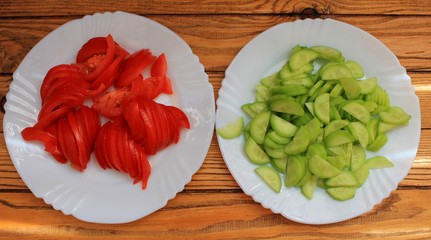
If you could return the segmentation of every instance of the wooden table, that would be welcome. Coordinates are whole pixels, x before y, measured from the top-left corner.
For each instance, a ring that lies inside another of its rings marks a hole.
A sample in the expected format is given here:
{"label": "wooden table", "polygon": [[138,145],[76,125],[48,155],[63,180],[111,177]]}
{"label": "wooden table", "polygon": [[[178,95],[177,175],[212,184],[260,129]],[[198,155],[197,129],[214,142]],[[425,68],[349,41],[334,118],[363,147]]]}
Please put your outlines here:
{"label": "wooden table", "polygon": [[231,1],[208,0],[190,1],[163,0],[149,1],[117,1],[109,0],[99,1],[81,0],[77,1],[35,0],[16,1],[12,0],[1,0],[0,5],[0,95],[6,94],[14,71],[31,48],[50,32],[66,22],[97,12],[114,11],[119,10],[139,14],[163,24],[178,34],[188,43],[204,65],[214,89],[215,99],[224,75],[224,71],[241,48],[254,37],[270,27],[280,23],[293,21],[300,18],[333,18],[359,27],[375,36],[393,51],[412,78],[412,82],[420,99],[422,122],[420,146],[414,163],[408,175],[391,195],[371,211],[353,219],[329,225],[305,225],[291,221],[264,208],[242,192],[226,167],[217,144],[217,139],[213,137],[209,151],[202,167],[182,191],[162,209],[140,220],[127,224],[109,225],[86,223],[61,213],[34,196],[20,178],[8,154],[3,137],[0,142],[0,239],[160,239],[178,238],[187,239],[229,239],[252,238],[283,239],[431,239],[431,46],[431,0],[382,1],[366,0],[350,1],[346,0],[290,1],[249,1],[245,0]]}

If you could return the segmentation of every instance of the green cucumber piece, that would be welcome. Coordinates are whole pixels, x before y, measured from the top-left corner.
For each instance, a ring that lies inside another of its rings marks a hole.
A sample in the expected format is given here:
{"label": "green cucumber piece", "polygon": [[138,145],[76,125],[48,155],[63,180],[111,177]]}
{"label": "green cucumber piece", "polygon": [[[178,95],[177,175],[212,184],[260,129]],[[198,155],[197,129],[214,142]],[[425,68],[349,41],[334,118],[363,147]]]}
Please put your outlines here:
{"label": "green cucumber piece", "polygon": [[338,50],[334,48],[326,46],[313,46],[309,49],[315,50],[314,51],[318,52],[318,58],[326,60],[338,62],[342,62],[344,61],[344,57],[343,57],[341,52]]}
{"label": "green cucumber piece", "polygon": [[348,126],[348,129],[355,139],[355,140],[359,142],[363,148],[366,148],[368,145],[369,138],[368,133],[368,131],[366,127],[363,123],[359,122],[350,122]]}
{"label": "green cucumber piece", "polygon": [[277,133],[277,135],[287,138],[293,137],[297,131],[298,129],[298,127],[280,117],[274,114],[272,114],[270,118],[270,125],[273,130]]}
{"label": "green cucumber piece", "polygon": [[332,121],[326,126],[324,130],[325,132],[325,136],[326,136],[335,131],[335,130],[339,130],[345,127],[349,124],[349,121],[342,119],[338,119],[340,120],[334,120]]}
{"label": "green cucumber piece", "polygon": [[302,184],[301,190],[302,194],[309,199],[312,199],[316,188],[317,184],[319,178],[315,175],[311,175],[308,179],[308,180],[303,186]]}
{"label": "green cucumber piece", "polygon": [[252,118],[253,118],[258,114],[269,110],[269,108],[266,102],[254,102],[252,103],[248,103],[241,106],[241,108],[246,114]]}
{"label": "green cucumber piece", "polygon": [[243,117],[238,117],[238,118],[232,121],[217,129],[216,131],[222,138],[227,139],[233,139],[238,137],[242,134],[244,126],[244,121]]}
{"label": "green cucumber piece", "polygon": [[358,186],[359,182],[356,175],[353,172],[349,171],[342,171],[341,173],[334,177],[326,180],[325,185],[329,187],[354,187]]}
{"label": "green cucumber piece", "polygon": [[317,58],[319,54],[315,51],[310,49],[305,48],[298,51],[292,53],[290,57],[288,62],[290,70],[293,71],[300,69],[300,68],[309,63]]}
{"label": "green cucumber piece", "polygon": [[282,158],[271,158],[271,160],[270,162],[272,167],[277,171],[281,173],[286,173],[287,167],[288,158],[286,157]]}
{"label": "green cucumber piece", "polygon": [[317,117],[315,117],[306,123],[304,126],[308,132],[309,138],[310,136],[310,141],[316,141],[318,137],[319,137],[323,130],[322,125],[323,125]]}
{"label": "green cucumber piece", "polygon": [[354,141],[354,137],[348,132],[344,130],[335,130],[335,131],[331,133],[327,136],[324,139],[325,145],[328,147],[332,147],[342,145],[348,143],[350,143]]}
{"label": "green cucumber piece", "polygon": [[289,99],[285,99],[277,100],[272,103],[271,102],[270,108],[271,110],[276,112],[287,113],[300,116],[304,115],[304,110],[300,104],[294,99],[287,98]]}
{"label": "green cucumber piece", "polygon": [[354,198],[357,188],[355,187],[334,187],[332,188],[327,188],[326,190],[329,195],[334,199],[336,200],[343,201],[348,200]]}
{"label": "green cucumber piece", "polygon": [[355,61],[350,60],[343,63],[351,70],[351,71],[354,78],[362,78],[364,76],[364,72],[362,67],[359,63]]}
{"label": "green cucumber piece", "polygon": [[268,137],[274,142],[281,145],[284,145],[290,142],[291,140],[291,138],[289,137],[285,137],[278,135],[275,131],[271,131],[267,134],[267,138]]}
{"label": "green cucumber piece", "polygon": [[326,161],[335,167],[340,170],[342,170],[347,166],[347,162],[345,157],[343,156],[327,156],[326,159]]}
{"label": "green cucumber piece", "polygon": [[381,156],[376,156],[371,158],[370,158],[365,162],[366,166],[370,169],[376,169],[392,167],[395,165],[389,160],[385,157]]}
{"label": "green cucumber piece", "polygon": [[365,162],[367,160],[366,156],[366,152],[364,148],[360,145],[353,145],[352,150],[352,154],[350,160],[350,170],[354,172],[360,168]]}
{"label": "green cucumber piece", "polygon": [[358,180],[358,187],[362,186],[364,182],[365,182],[369,175],[369,167],[365,164],[364,163],[361,167],[354,172]]}
{"label": "green cucumber piece", "polygon": [[352,78],[353,76],[351,70],[345,65],[341,63],[337,63],[339,64],[333,64],[327,67],[322,70],[321,75],[321,79],[326,80],[336,80],[344,78]]}
{"label": "green cucumber piece", "polygon": [[331,178],[336,176],[342,172],[337,168],[318,155],[314,155],[313,157],[309,159],[309,167],[311,172],[315,175],[321,178]]}
{"label": "green cucumber piece", "polygon": [[257,164],[266,164],[270,162],[270,158],[269,157],[261,147],[256,143],[252,137],[249,138],[245,140],[245,152],[251,162]]}
{"label": "green cucumber piece", "polygon": [[340,83],[342,86],[347,97],[347,99],[357,99],[361,93],[361,89],[360,85],[356,79],[352,78],[343,78],[339,79]]}
{"label": "green cucumber piece", "polygon": [[273,86],[269,89],[271,94],[275,95],[280,94],[281,94],[289,96],[297,96],[308,93],[308,90],[309,88],[303,85],[295,85],[291,84],[289,85]]}
{"label": "green cucumber piece", "polygon": [[386,134],[384,133],[380,134],[378,134],[373,142],[367,146],[367,150],[371,151],[376,152],[379,150],[387,143],[388,139]]}
{"label": "green cucumber piece", "polygon": [[250,128],[250,133],[251,137],[255,140],[257,144],[263,144],[268,127],[271,114],[270,110],[265,112],[262,112],[256,115],[252,120]]}
{"label": "green cucumber piece", "polygon": [[403,108],[396,106],[391,106],[388,111],[380,112],[379,115],[380,119],[385,122],[391,124],[400,124],[398,125],[404,124],[410,120],[411,116],[405,112]]}
{"label": "green cucumber piece", "polygon": [[259,102],[263,102],[268,100],[271,96],[271,92],[268,87],[267,87],[263,85],[258,85],[255,87],[256,91],[256,101]]}
{"label": "green cucumber piece", "polygon": [[289,156],[284,152],[284,148],[283,147],[279,148],[272,148],[268,146],[264,145],[263,146],[264,150],[268,156],[272,157],[273,158],[283,158]]}
{"label": "green cucumber piece", "polygon": [[330,98],[328,93],[323,93],[317,97],[314,103],[314,110],[316,115],[320,120],[321,122],[325,124],[329,124],[330,120]]}
{"label": "green cucumber piece", "polygon": [[365,124],[366,124],[370,121],[371,117],[371,115],[367,108],[363,105],[357,102],[350,102],[345,105],[341,108],[352,116]]}
{"label": "green cucumber piece", "polygon": [[292,156],[291,155],[288,159],[287,168],[285,178],[285,186],[288,186],[287,187],[296,185],[304,176],[305,174],[305,169],[306,167],[304,159],[296,155]]}
{"label": "green cucumber piece", "polygon": [[310,143],[310,138],[308,134],[308,132],[305,127],[300,127],[293,138],[292,141],[287,144],[284,149],[284,152],[289,155],[294,155],[302,153],[306,151]]}
{"label": "green cucumber piece", "polygon": [[263,85],[269,88],[270,87],[274,85],[278,84],[279,81],[278,76],[278,72],[277,72],[275,73],[274,73],[268,76],[261,79],[260,82]]}
{"label": "green cucumber piece", "polygon": [[372,92],[376,89],[377,85],[377,79],[376,77],[372,77],[367,79],[361,80],[358,81],[358,82],[361,89],[361,94],[368,94]]}
{"label": "green cucumber piece", "polygon": [[324,159],[328,158],[327,157],[327,152],[325,146],[319,143],[312,143],[308,148],[306,153],[306,157],[309,159],[310,159],[315,155],[317,155]]}
{"label": "green cucumber piece", "polygon": [[280,193],[281,189],[282,184],[280,175],[272,168],[268,166],[264,165],[263,165],[256,168],[255,171],[260,178],[273,190],[278,193],[279,191]]}

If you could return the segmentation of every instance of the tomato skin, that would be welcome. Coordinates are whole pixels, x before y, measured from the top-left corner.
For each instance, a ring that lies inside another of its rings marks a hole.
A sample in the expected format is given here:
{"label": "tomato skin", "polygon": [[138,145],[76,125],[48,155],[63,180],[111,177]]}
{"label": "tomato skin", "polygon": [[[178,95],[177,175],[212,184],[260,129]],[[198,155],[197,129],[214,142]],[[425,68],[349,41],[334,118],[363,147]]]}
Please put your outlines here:
{"label": "tomato skin", "polygon": [[144,97],[150,99],[154,99],[162,93],[163,89],[163,79],[159,77],[150,77],[150,78],[139,80],[139,78],[132,81],[132,89],[131,91],[135,94],[140,97]]}
{"label": "tomato skin", "polygon": [[122,55],[117,57],[103,73],[99,75],[95,81],[91,84],[91,89],[97,89],[101,87],[102,85],[102,92],[106,91],[114,82],[116,78],[117,78],[119,73],[119,69],[122,63],[125,56],[126,55]]}
{"label": "tomato skin", "polygon": [[148,49],[143,49],[136,52],[125,59],[124,65],[118,78],[114,84],[116,88],[126,87],[139,75],[141,75],[144,70],[151,64],[153,63],[156,58]]}
{"label": "tomato skin", "polygon": [[167,76],[167,63],[166,59],[165,54],[161,54],[154,62],[151,68],[151,76],[154,77],[158,77],[161,79],[162,83],[162,92],[168,94],[172,94],[173,92],[171,82],[169,78]]}
{"label": "tomato skin", "polygon": [[[90,69],[84,69],[85,75],[85,80],[89,81],[93,81],[111,64],[114,59],[115,55],[115,43],[111,35],[108,35],[106,38],[107,47],[104,56],[97,64],[98,65],[93,68],[92,66]],[[92,55],[94,56],[92,57],[96,56],[98,55]]]}
{"label": "tomato skin", "polygon": [[111,168],[121,172],[128,173],[130,177],[134,179],[134,183],[141,181],[142,183],[142,188],[145,189],[151,172],[151,167],[147,156],[143,146],[134,141],[131,137],[126,124],[121,118],[118,118],[112,122],[109,121],[104,124],[98,134],[95,146],[95,154],[98,162],[102,168]]}

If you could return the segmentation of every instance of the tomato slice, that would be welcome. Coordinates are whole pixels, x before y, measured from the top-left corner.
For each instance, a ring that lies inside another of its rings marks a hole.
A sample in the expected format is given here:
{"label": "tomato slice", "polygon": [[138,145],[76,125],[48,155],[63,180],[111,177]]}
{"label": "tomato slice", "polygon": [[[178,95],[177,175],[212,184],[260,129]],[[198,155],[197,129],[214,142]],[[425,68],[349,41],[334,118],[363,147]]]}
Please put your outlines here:
{"label": "tomato slice", "polygon": [[143,96],[146,98],[150,99],[154,99],[162,93],[163,89],[163,79],[159,77],[152,77],[145,79],[142,81],[136,81],[135,84],[138,85],[137,88],[139,92],[137,92],[138,97],[139,96]]}
{"label": "tomato slice", "polygon": [[92,107],[95,111],[101,115],[111,119],[113,119],[121,115],[123,107],[123,102],[130,94],[129,90],[124,88],[125,89],[118,89],[110,91],[93,99],[93,103]]}
{"label": "tomato slice", "polygon": [[94,55],[91,57],[86,59],[86,63],[85,66],[87,66],[83,69],[85,74],[85,79],[88,81],[93,81],[101,74],[105,71],[107,67],[111,64],[114,59],[115,55],[115,43],[111,35],[107,35],[106,40],[107,46],[105,54],[98,54]]}
{"label": "tomato slice", "polygon": [[151,69],[151,76],[154,77],[158,77],[161,79],[162,83],[162,92],[168,94],[172,94],[173,92],[171,82],[170,80],[167,76],[167,63],[166,59],[165,54],[161,54],[154,62]]}
{"label": "tomato slice", "polygon": [[[107,51],[108,45],[106,39],[106,37],[94,37],[86,42],[77,53],[76,62],[77,63],[83,63],[88,59],[94,55],[101,55],[106,53]],[[117,43],[114,40],[115,47],[115,51],[114,51],[116,56],[125,55],[130,55],[130,53],[128,52]]]}
{"label": "tomato slice", "polygon": [[181,127],[188,129],[190,129],[190,123],[186,114],[180,109],[176,107],[172,106],[166,106],[168,110],[172,112],[177,120],[180,124]]}
{"label": "tomato slice", "polygon": [[114,82],[117,77],[118,77],[119,71],[118,71],[122,63],[125,56],[123,55],[122,55],[117,57],[105,71],[99,76],[97,78],[91,85],[92,90],[93,89],[98,89],[103,83],[103,87],[102,92],[106,91]]}
{"label": "tomato slice", "polygon": [[131,55],[125,60],[124,65],[118,78],[114,84],[117,88],[120,87],[127,87],[131,82],[134,79],[144,71],[148,66],[154,62],[155,58],[148,49],[143,49],[138,51]]}
{"label": "tomato slice", "polygon": [[66,78],[68,78],[61,83],[61,84],[65,84],[63,82],[84,80],[84,74],[81,72],[79,72],[79,68],[76,66],[64,64],[61,64],[50,69],[47,74],[44,78],[40,89],[40,93],[42,101],[43,102],[45,102],[48,96],[52,94],[53,91],[59,87],[57,82],[57,84],[54,84],[61,79]]}

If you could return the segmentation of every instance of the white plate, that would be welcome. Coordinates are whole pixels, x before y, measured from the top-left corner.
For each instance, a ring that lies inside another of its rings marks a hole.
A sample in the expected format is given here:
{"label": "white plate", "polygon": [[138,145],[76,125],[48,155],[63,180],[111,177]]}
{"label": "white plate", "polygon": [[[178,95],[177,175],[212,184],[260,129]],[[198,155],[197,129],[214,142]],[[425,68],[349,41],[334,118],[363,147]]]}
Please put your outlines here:
{"label": "white plate", "polygon": [[[312,200],[307,200],[301,193],[299,188],[283,188],[281,193],[276,194],[263,183],[253,171],[257,166],[250,163],[243,150],[244,141],[243,137],[232,140],[225,140],[218,136],[219,145],[226,164],[243,191],[265,207],[294,221],[310,224],[323,224],[341,221],[355,217],[369,211],[396,189],[398,184],[407,174],[416,155],[420,136],[420,111],[418,98],[415,94],[410,78],[393,53],[378,40],[369,34],[351,25],[330,19],[322,20],[318,19],[314,20],[307,19],[293,22],[280,24],[269,29],[260,34],[250,42],[239,52],[226,71],[217,102],[216,121],[216,127],[221,126],[239,116],[249,119],[239,108],[243,104],[254,101],[254,88],[261,78],[280,69],[285,62],[292,48],[298,44],[307,46],[320,45],[326,45],[339,49],[347,59],[358,61],[363,67],[366,75],[378,77],[380,85],[389,93],[391,104],[401,106],[412,116],[409,126],[388,133],[389,141],[377,154],[386,156],[394,163],[396,167],[379,170],[372,170],[369,177],[362,187],[358,190],[354,199],[342,202],[333,200],[324,190],[318,188]],[[368,156],[376,155],[368,152]]]}
{"label": "white plate", "polygon": [[[165,206],[168,200],[175,197],[191,179],[192,175],[200,168],[207,154],[214,130],[214,98],[212,85],[208,81],[208,77],[198,59],[186,42],[173,32],[159,23],[143,17],[123,12],[97,14],[68,22],[46,36],[29,52],[14,74],[7,97],[6,110],[3,123],[6,142],[10,156],[19,174],[36,197],[42,198],[54,208],[84,221],[100,223],[122,223],[137,220]],[[187,115],[191,124],[191,130],[182,131],[179,143],[168,148],[151,157],[152,173],[146,190],[142,190],[140,184],[133,185],[129,176],[112,170],[103,171],[97,164],[93,156],[86,171],[82,173],[72,170],[70,166],[57,163],[45,152],[40,144],[24,142],[20,133],[22,129],[35,123],[40,109],[39,87],[44,76],[49,69],[59,63],[73,63],[78,50],[89,39],[96,36],[103,36],[112,35],[119,44],[131,52],[148,47],[156,56],[165,52],[168,63],[168,74],[172,81],[174,92],[172,96],[164,95],[158,98],[159,102],[180,107]]]}

